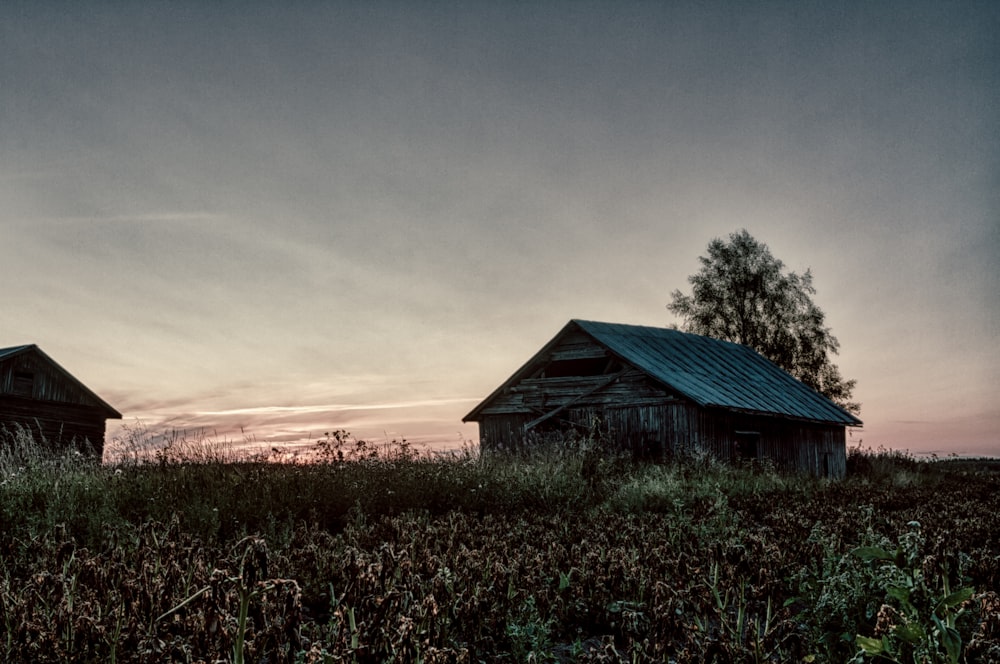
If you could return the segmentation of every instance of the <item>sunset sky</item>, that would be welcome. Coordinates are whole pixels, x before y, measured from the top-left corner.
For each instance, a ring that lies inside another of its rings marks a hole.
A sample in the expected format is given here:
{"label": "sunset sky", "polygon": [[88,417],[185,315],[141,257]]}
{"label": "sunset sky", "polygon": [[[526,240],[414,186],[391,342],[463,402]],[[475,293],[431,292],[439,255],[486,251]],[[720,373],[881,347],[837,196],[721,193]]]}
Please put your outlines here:
{"label": "sunset sky", "polygon": [[267,443],[313,440],[335,427],[378,441],[395,438],[452,445],[478,436],[461,418],[572,318],[662,326],[678,322],[665,308],[673,289],[685,290],[709,241],[745,227],[792,270],[812,269],[817,300],[842,348],[836,361],[845,377],[855,378],[865,426],[851,441],[924,453],[1000,454],[1000,2],[735,3],[731,2],[382,2],[204,3],[3,2],[0,10],[0,347],[34,343],[124,414],[129,426],[208,432]]}

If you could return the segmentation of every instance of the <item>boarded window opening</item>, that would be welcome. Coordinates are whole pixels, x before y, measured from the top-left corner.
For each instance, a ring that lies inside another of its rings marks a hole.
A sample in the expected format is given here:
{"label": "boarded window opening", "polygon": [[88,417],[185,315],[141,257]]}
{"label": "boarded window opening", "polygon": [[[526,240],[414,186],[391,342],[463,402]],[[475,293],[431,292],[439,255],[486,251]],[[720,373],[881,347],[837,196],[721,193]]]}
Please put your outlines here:
{"label": "boarded window opening", "polygon": [[602,375],[614,371],[607,357],[589,358],[553,361],[544,368],[544,377],[581,377]]}
{"label": "boarded window opening", "polygon": [[13,394],[21,396],[31,397],[33,395],[34,379],[34,374],[31,372],[25,372],[15,372],[12,389]]}

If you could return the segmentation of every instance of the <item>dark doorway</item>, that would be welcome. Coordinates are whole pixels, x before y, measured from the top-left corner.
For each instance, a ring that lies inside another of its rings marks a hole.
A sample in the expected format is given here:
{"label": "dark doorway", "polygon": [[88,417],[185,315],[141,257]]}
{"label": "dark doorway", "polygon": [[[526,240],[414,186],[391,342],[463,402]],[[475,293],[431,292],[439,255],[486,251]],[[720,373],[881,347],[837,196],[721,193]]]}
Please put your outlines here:
{"label": "dark doorway", "polygon": [[734,436],[734,448],[733,452],[734,460],[741,461],[755,461],[758,457],[758,447],[760,436],[759,432],[737,431]]}

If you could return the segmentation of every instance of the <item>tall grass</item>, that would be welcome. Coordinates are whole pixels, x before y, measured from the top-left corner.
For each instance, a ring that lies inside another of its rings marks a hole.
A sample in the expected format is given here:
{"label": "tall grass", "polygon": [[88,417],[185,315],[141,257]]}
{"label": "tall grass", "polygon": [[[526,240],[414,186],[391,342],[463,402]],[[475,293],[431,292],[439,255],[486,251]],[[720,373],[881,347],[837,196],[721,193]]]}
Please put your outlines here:
{"label": "tall grass", "polygon": [[[551,443],[517,455],[479,454],[472,447],[446,455],[417,452],[403,441],[376,446],[337,430],[326,435],[313,449],[294,458],[242,451],[230,442],[197,437],[190,439],[174,432],[154,436],[143,429],[126,429],[126,443],[118,444],[114,464],[97,465],[76,451],[53,451],[22,428],[0,429],[0,508],[9,530],[30,533],[50,530],[60,523],[85,543],[96,543],[110,527],[153,520],[167,522],[176,514],[189,532],[211,541],[263,533],[272,537],[303,521],[334,531],[342,529],[354,510],[370,515],[390,515],[413,511],[495,514],[528,509],[552,512],[604,509],[632,512],[698,511],[719,500],[748,500],[773,494],[804,495],[820,490],[827,482],[778,471],[770,466],[734,467],[701,457],[664,465],[634,463],[627,458],[604,452],[603,442],[590,439]],[[848,459],[849,477],[841,486],[860,484],[903,488],[940,483],[943,471],[931,463],[892,451],[852,451]]]}
{"label": "tall grass", "polygon": [[902,487],[933,483],[941,480],[943,476],[943,467],[936,458],[918,459],[907,451],[882,448],[868,448],[857,446],[849,449],[847,459],[847,474],[859,481],[866,481],[877,484],[887,484],[898,487]]}
{"label": "tall grass", "polygon": [[75,452],[52,452],[21,429],[0,447],[0,480],[4,486],[2,508],[9,530],[30,534],[49,530],[60,523],[85,544],[95,544],[109,527],[153,520],[167,522],[176,514],[187,531],[212,542],[261,532],[273,537],[304,521],[332,531],[341,530],[355,511],[370,515],[389,515],[422,510],[435,515],[454,510],[482,514],[522,509],[579,509],[594,504],[597,493],[582,473],[580,458],[552,451],[514,458],[481,459],[471,447],[451,454],[418,453],[403,442],[374,446],[342,432],[332,432],[308,454],[278,462],[269,454],[238,452],[232,446],[201,438],[191,440],[174,435],[158,437],[163,442],[150,453],[140,446],[148,434],[134,431],[129,446],[119,448],[113,464],[97,465]]}

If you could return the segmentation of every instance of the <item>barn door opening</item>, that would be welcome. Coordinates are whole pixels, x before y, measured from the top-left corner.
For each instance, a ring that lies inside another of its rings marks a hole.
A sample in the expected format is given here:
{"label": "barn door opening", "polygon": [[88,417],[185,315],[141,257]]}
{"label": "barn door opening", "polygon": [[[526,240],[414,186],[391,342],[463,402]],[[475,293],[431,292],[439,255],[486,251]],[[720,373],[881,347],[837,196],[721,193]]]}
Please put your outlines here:
{"label": "barn door opening", "polygon": [[34,373],[29,371],[15,371],[14,376],[12,393],[18,396],[32,397],[34,389]]}
{"label": "barn door opening", "polygon": [[733,457],[735,461],[751,462],[758,459],[758,451],[760,435],[759,432],[747,431],[736,431],[734,434],[734,440]]}

